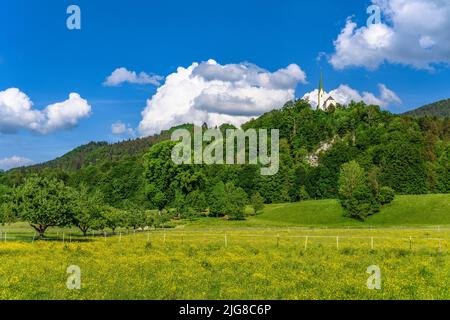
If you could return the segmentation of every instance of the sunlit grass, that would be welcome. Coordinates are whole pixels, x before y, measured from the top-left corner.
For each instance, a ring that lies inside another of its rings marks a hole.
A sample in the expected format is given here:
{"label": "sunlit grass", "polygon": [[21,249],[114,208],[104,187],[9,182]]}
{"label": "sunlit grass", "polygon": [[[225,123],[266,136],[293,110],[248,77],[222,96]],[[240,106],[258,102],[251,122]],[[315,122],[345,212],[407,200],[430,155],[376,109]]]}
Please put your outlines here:
{"label": "sunlit grass", "polygon": [[[262,214],[250,217],[245,221],[228,221],[216,218],[201,218],[194,221],[171,222],[176,228],[135,232],[122,229],[113,236],[99,232],[84,238],[77,229],[51,228],[46,235],[46,241],[33,241],[34,231],[24,222],[0,228],[0,299],[450,299],[450,287],[448,283],[450,272],[450,195],[428,195],[424,196],[400,196],[380,213],[364,223],[344,218],[336,200],[308,201],[292,204],[276,204],[267,206]],[[71,265],[78,265],[82,272],[82,289],[73,291],[66,288],[66,268]],[[368,290],[366,284],[369,275],[365,272],[370,265],[380,266],[382,273],[382,290]]]}
{"label": "sunlit grass", "polygon": [[[101,238],[90,238],[88,242],[80,243],[73,239],[71,243],[37,241],[33,243],[0,243],[0,299],[446,299],[450,298],[450,289],[447,283],[450,270],[450,234],[448,230],[357,230],[339,229],[317,230],[280,229],[275,232],[268,230],[202,231],[194,232],[179,230],[155,231],[119,237]],[[82,272],[82,290],[76,291],[66,289],[66,270],[69,265],[78,265]],[[371,265],[378,265],[382,271],[382,291],[368,290],[366,268]],[[306,235],[309,240],[305,248]]]}

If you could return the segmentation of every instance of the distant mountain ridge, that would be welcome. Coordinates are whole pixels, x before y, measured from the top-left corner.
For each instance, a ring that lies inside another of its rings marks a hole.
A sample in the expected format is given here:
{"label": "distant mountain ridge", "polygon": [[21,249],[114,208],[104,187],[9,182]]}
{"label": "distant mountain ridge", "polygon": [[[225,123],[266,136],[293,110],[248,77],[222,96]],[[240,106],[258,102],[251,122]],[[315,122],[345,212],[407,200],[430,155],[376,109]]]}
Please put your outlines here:
{"label": "distant mountain ridge", "polygon": [[148,151],[151,146],[171,137],[165,132],[160,135],[153,136],[131,140],[127,140],[111,144],[107,142],[91,142],[85,145],[80,146],[67,153],[62,156],[50,161],[25,168],[20,168],[17,170],[30,170],[32,171],[47,168],[54,168],[66,170],[77,170],[88,165],[94,165],[105,160],[113,162],[128,158],[138,158]]}
{"label": "distant mountain ridge", "polygon": [[416,117],[432,116],[439,117],[450,117],[450,99],[446,99],[440,101],[423,106],[414,110],[409,111],[403,114],[406,115]]}
{"label": "distant mountain ridge", "polygon": [[92,142],[82,145],[59,157],[53,160],[38,164],[22,168],[12,169],[22,171],[35,171],[47,168],[67,170],[78,170],[84,167],[97,164],[105,161],[114,162],[126,159],[140,159],[152,146],[165,140],[169,140],[172,132],[177,129],[182,128],[190,129],[194,127],[188,124],[184,124],[164,131],[159,134],[147,137],[126,140],[114,143],[109,143],[104,141],[100,142]]}

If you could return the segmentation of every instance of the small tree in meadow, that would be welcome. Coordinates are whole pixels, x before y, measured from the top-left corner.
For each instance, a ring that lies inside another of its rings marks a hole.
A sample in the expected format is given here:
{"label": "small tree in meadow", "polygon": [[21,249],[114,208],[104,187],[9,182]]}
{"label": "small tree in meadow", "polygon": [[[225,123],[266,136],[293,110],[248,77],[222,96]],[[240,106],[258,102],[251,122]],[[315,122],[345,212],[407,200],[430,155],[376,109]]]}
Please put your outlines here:
{"label": "small tree in meadow", "polygon": [[369,216],[379,211],[379,206],[372,189],[369,184],[364,169],[355,161],[351,161],[342,166],[339,179],[339,196],[340,202],[346,213],[349,217],[361,220],[363,220]]}
{"label": "small tree in meadow", "polygon": [[251,206],[253,209],[255,214],[259,214],[257,213],[260,212],[264,209],[264,200],[262,196],[257,192],[251,197],[250,202]]}
{"label": "small tree in meadow", "polygon": [[86,186],[82,184],[78,189],[74,190],[72,196],[73,224],[79,228],[85,237],[87,235],[88,231],[98,225],[99,220],[102,218],[101,214],[102,196],[97,192],[91,194]]}
{"label": "small tree in meadow", "polygon": [[70,225],[73,220],[73,214],[71,198],[71,191],[65,186],[63,182],[52,178],[45,178],[34,176],[26,180],[24,185],[18,188],[15,194],[13,203],[15,207],[14,209],[21,213],[21,218],[29,223],[38,233],[39,237],[43,237],[46,230],[50,227],[65,227]]}
{"label": "small tree in meadow", "polygon": [[120,209],[115,208],[110,206],[103,206],[102,211],[102,218],[103,222],[102,226],[111,229],[114,235],[117,228],[122,227],[126,225],[125,221],[126,217],[125,211]]}
{"label": "small tree in meadow", "polygon": [[138,205],[133,202],[129,201],[125,201],[124,219],[125,221],[126,227],[130,227],[134,229],[135,230],[140,228],[142,229],[148,226],[149,224],[148,216],[147,211],[143,207]]}
{"label": "small tree in meadow", "polygon": [[390,203],[393,201],[395,197],[395,193],[393,189],[389,187],[385,186],[384,186],[382,187],[381,187],[377,196],[377,199],[381,205],[385,205]]}
{"label": "small tree in meadow", "polygon": [[194,209],[197,213],[201,213],[205,211],[207,208],[207,203],[206,198],[204,193],[199,190],[197,190],[190,192],[186,197],[186,202],[187,206]]}
{"label": "small tree in meadow", "polygon": [[245,192],[242,188],[237,188],[231,183],[227,183],[225,186],[226,202],[225,211],[229,217],[233,220],[245,220],[245,208],[247,201],[247,196]]}
{"label": "small tree in meadow", "polygon": [[10,189],[5,186],[1,185],[0,186],[0,224],[12,223],[16,221],[18,217],[18,213],[13,203],[13,198],[14,200],[13,193],[14,195],[13,190]]}
{"label": "small tree in meadow", "polygon": [[218,217],[224,216],[227,212],[226,213],[227,201],[227,195],[225,189],[225,184],[221,181],[215,185],[212,190],[209,196],[209,208],[210,214],[215,216]]}

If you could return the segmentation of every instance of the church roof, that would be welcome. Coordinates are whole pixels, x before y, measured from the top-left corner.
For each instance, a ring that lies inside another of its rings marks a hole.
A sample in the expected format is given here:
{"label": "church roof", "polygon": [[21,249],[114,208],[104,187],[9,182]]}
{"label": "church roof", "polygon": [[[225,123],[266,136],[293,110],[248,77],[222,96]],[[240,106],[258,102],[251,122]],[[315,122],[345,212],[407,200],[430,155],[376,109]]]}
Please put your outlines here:
{"label": "church roof", "polygon": [[324,90],[323,79],[323,72],[321,72],[321,74],[319,86],[319,92],[322,90]]}

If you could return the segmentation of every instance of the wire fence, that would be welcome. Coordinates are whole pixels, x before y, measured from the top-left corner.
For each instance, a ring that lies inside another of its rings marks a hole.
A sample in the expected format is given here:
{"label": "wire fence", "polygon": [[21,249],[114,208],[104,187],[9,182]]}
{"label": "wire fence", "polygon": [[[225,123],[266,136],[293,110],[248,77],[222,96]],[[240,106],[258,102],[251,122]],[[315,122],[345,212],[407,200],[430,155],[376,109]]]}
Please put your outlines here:
{"label": "wire fence", "polygon": [[[203,244],[215,243],[227,247],[234,245],[253,244],[276,247],[292,245],[299,247],[306,251],[319,246],[333,247],[337,250],[348,248],[360,248],[373,250],[380,249],[407,249],[411,250],[423,248],[436,250],[441,253],[450,251],[450,233],[444,228],[422,229],[388,229],[392,231],[399,231],[412,230],[416,232],[425,231],[438,231],[439,237],[429,234],[425,237],[421,236],[363,235],[335,234],[316,234],[312,233],[302,234],[290,234],[294,231],[313,231],[318,229],[310,229],[291,228],[281,230],[277,233],[272,233],[273,229],[251,229],[255,232],[244,233],[244,229],[238,229],[210,232],[206,230],[191,230],[187,231],[171,230],[137,230],[113,232],[91,232],[85,237],[78,234],[58,232],[52,237],[39,238],[35,232],[32,237],[23,235],[11,234],[4,230],[0,230],[0,244],[10,242],[29,242],[34,243],[40,241],[69,243],[76,242],[89,242],[101,240],[108,243],[124,243],[130,240],[136,240],[145,242],[156,241],[165,244],[186,244],[190,243]],[[375,230],[365,229],[360,231],[370,232]],[[375,229],[380,233],[385,229]],[[337,231],[331,229],[328,231]]]}

